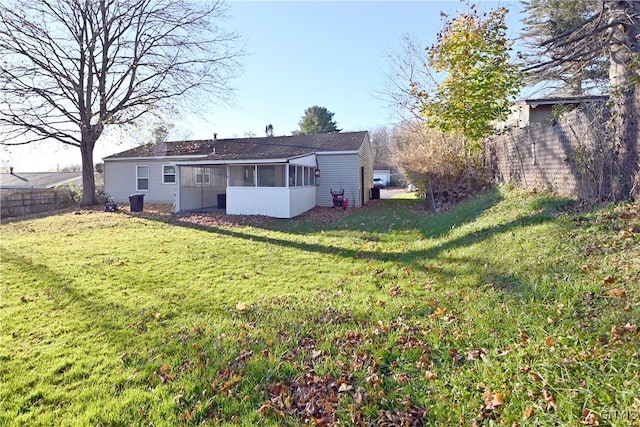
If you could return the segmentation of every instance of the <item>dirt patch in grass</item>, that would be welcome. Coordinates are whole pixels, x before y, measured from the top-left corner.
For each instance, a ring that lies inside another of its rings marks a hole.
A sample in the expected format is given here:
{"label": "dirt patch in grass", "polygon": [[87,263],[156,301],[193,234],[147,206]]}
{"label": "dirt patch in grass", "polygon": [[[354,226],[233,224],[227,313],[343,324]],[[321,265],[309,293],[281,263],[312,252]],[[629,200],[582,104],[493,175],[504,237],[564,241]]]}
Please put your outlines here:
{"label": "dirt patch in grass", "polygon": [[[128,204],[119,204],[117,208],[119,212],[165,222],[194,224],[195,226],[210,227],[255,226],[264,228],[277,229],[294,224],[301,225],[321,226],[335,221],[346,216],[366,211],[375,208],[380,204],[380,200],[372,200],[366,205],[359,208],[351,208],[344,210],[331,207],[316,207],[302,214],[290,219],[281,219],[260,215],[229,215],[223,212],[189,212],[173,213],[173,204],[145,203],[142,212],[131,212]],[[10,218],[2,218],[2,223],[19,221],[38,218],[71,212],[77,215],[83,215],[100,213],[111,214],[105,211],[105,205],[99,204],[94,206],[84,207],[74,207],[20,217]]]}
{"label": "dirt patch in grass", "polygon": [[[251,226],[276,229],[293,224],[302,225],[321,226],[335,221],[347,216],[373,208],[379,204],[374,201],[363,207],[344,210],[330,207],[316,207],[302,214],[290,219],[281,219],[260,215],[229,215],[223,212],[182,212],[177,214],[173,212],[173,206],[169,204],[145,204],[143,212],[130,212],[129,206],[118,206],[119,210],[129,214],[172,223],[186,223],[203,227],[218,227]],[[79,214],[100,211],[104,211],[101,205],[76,211]]]}
{"label": "dirt patch in grass", "polygon": [[278,226],[289,226],[292,222],[301,225],[307,225],[319,226],[330,223],[357,212],[356,210],[351,209],[345,210],[323,207],[316,207],[292,219],[280,219],[259,215],[229,215],[222,213],[189,213],[179,214],[174,218],[181,222],[185,222],[196,225],[208,227],[233,226],[252,226],[274,228],[281,228]]}

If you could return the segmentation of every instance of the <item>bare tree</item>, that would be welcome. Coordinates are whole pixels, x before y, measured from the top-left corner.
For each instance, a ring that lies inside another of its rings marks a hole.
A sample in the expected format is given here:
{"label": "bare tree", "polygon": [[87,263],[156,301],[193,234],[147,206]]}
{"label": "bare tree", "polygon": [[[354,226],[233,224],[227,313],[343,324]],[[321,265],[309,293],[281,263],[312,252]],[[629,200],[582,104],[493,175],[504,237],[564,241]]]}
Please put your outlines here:
{"label": "bare tree", "polygon": [[391,161],[391,135],[387,127],[379,127],[370,131],[370,138],[373,154],[374,164],[380,164],[389,165]]}
{"label": "bare tree", "polygon": [[142,116],[185,99],[196,100],[199,96],[224,98],[230,93],[229,81],[238,70],[238,59],[242,54],[238,36],[223,29],[225,8],[221,0],[191,2],[184,0],[3,0],[0,6],[0,128],[2,144],[13,145],[47,140],[80,148],[83,171],[83,190],[82,205],[91,205],[96,201],[93,168],[93,150],[106,126],[132,123]]}
{"label": "bare tree", "polygon": [[401,51],[392,53],[388,56],[391,66],[391,70],[386,77],[386,87],[382,96],[396,111],[401,122],[422,119],[422,105],[419,98],[415,96],[415,90],[432,87],[437,87],[439,80],[432,68],[425,66],[429,63],[428,52],[420,42],[415,40],[406,34],[401,41]]}
{"label": "bare tree", "polygon": [[[488,182],[488,178],[482,165],[482,154],[478,153],[470,160],[464,136],[460,133],[444,132],[429,127],[425,121],[420,119],[412,121],[405,121],[401,126],[397,126],[393,131],[394,144],[392,150],[394,162],[401,171],[417,188],[419,194],[427,198],[435,211],[438,203],[453,202],[465,197]],[[470,187],[470,182],[474,187]]]}

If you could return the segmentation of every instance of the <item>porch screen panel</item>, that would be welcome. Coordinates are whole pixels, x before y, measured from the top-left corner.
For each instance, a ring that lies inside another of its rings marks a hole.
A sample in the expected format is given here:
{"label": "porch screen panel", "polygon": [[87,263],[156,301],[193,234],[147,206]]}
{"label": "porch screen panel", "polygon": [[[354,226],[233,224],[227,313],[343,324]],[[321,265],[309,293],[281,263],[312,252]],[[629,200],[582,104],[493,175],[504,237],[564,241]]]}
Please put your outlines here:
{"label": "porch screen panel", "polygon": [[226,167],[222,166],[211,167],[211,181],[213,186],[218,187],[226,187]]}
{"label": "porch screen panel", "polygon": [[182,167],[178,168],[180,175],[180,182],[182,187],[193,187],[195,183],[194,178],[195,174],[194,172],[194,168],[190,167]]}
{"label": "porch screen panel", "polygon": [[304,172],[304,167],[300,166],[297,166],[296,169],[296,186],[303,186],[304,184],[304,175],[303,170]]}
{"label": "porch screen panel", "polygon": [[252,165],[234,165],[229,167],[230,173],[230,186],[248,186],[252,187],[256,185],[255,182],[255,167]]}
{"label": "porch screen panel", "polygon": [[285,187],[286,179],[285,174],[286,170],[284,165],[258,165],[257,169],[258,173],[258,187]]}
{"label": "porch screen panel", "polygon": [[289,173],[288,172],[289,185],[287,186],[291,187],[295,187],[296,167],[292,165],[289,165],[288,169]]}

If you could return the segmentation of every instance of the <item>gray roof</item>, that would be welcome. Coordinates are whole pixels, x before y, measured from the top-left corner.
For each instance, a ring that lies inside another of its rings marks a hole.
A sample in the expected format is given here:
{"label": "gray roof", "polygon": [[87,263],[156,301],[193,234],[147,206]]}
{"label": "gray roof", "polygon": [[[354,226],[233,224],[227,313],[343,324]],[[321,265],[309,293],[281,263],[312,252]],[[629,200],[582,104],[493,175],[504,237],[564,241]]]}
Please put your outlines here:
{"label": "gray roof", "polygon": [[242,138],[203,140],[179,141],[147,144],[124,151],[104,158],[104,160],[129,158],[178,156],[199,155],[208,160],[253,160],[291,158],[315,153],[343,151],[358,151],[362,145],[367,135],[367,130],[357,132],[341,132],[321,134],[285,136]]}
{"label": "gray roof", "polygon": [[534,98],[526,99],[519,101],[522,104],[526,104],[535,107],[539,105],[547,105],[570,104],[575,104],[591,102],[600,102],[608,100],[609,95],[587,95],[583,96],[572,96],[560,97],[538,98]]}
{"label": "gray roof", "polygon": [[78,187],[82,187],[82,172],[25,172],[21,173],[17,172],[11,173],[0,173],[0,188],[5,189],[43,188],[50,188],[66,186],[70,183]]}

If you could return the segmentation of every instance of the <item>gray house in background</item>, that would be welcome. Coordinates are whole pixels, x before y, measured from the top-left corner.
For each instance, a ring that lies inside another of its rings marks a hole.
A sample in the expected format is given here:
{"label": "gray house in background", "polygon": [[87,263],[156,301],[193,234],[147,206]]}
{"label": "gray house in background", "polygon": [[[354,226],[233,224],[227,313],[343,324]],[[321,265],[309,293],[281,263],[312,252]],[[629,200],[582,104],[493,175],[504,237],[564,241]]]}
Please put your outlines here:
{"label": "gray house in background", "polygon": [[535,123],[551,123],[557,113],[553,111],[559,107],[570,108],[589,103],[605,103],[609,97],[608,95],[594,95],[591,96],[555,97],[526,99],[515,102],[512,108],[508,119],[498,127],[519,128],[523,128]]}
{"label": "gray house in background", "polygon": [[173,204],[175,212],[213,208],[225,208],[227,214],[242,215],[262,215],[280,218],[292,218],[317,206],[333,206],[330,190],[343,190],[350,207],[360,207],[369,200],[374,169],[368,131],[309,135],[181,141],[142,145],[104,158],[104,189],[118,203],[126,202],[131,194],[144,194],[144,202]]}
{"label": "gray house in background", "polygon": [[13,170],[9,173],[0,173],[0,188],[4,190],[31,189],[68,188],[72,186],[76,188],[82,188],[82,172],[14,172]]}

